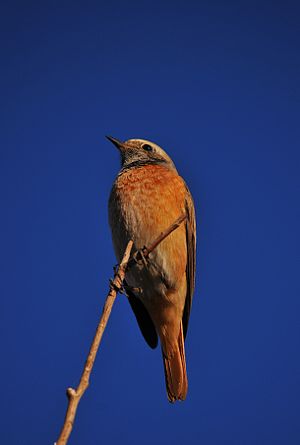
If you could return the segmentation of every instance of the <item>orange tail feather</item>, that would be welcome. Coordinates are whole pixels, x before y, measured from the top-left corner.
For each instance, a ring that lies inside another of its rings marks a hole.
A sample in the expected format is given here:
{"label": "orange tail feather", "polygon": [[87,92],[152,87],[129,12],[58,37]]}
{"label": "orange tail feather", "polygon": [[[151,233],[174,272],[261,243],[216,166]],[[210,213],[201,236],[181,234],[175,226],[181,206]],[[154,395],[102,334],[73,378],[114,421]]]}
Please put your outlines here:
{"label": "orange tail feather", "polygon": [[167,393],[169,401],[173,403],[177,400],[184,400],[187,394],[188,384],[186,368],[185,353],[183,333],[182,326],[181,322],[180,330],[176,347],[169,351],[167,346],[162,350],[166,385]]}

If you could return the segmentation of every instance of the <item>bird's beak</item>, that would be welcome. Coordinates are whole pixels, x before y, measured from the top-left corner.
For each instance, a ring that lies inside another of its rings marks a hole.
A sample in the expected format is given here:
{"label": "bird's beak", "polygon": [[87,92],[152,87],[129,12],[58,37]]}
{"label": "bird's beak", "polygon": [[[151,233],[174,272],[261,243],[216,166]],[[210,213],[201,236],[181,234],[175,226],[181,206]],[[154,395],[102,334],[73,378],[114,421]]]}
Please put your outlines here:
{"label": "bird's beak", "polygon": [[111,142],[121,151],[123,147],[124,143],[121,141],[115,138],[110,136],[106,136],[107,139]]}

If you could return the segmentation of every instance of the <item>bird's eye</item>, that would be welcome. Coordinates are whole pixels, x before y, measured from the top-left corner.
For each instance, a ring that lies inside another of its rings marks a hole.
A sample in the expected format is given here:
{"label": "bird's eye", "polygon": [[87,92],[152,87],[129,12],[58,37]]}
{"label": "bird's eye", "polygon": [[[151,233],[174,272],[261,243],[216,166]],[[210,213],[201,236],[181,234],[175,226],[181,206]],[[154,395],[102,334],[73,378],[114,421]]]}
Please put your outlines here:
{"label": "bird's eye", "polygon": [[153,151],[152,145],[151,147],[149,144],[144,144],[142,147],[144,150],[149,152]]}

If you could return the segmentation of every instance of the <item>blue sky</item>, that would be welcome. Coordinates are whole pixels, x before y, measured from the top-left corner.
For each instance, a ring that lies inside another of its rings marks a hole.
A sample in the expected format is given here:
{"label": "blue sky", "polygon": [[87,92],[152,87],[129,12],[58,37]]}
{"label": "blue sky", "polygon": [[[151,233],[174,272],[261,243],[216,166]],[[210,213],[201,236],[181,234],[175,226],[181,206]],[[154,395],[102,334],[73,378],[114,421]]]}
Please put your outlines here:
{"label": "blue sky", "polygon": [[88,390],[81,402],[69,445],[122,444],[254,445],[299,444],[300,440],[299,201],[299,120],[300,116],[299,5],[295,2],[207,2],[47,2],[12,2],[0,5],[1,59],[0,188],[2,206],[1,229],[1,379],[1,442],[11,445],[53,444],[61,427],[66,407],[65,387],[77,384],[102,307],[115,261],[107,219],[107,202],[110,188],[119,167],[118,151],[103,137],[107,133],[121,139],[138,137],[153,140],[168,152],[188,184],[195,199],[198,226],[197,283],[186,345],[189,382],[188,400],[172,406],[167,402],[160,350],[151,351],[142,338],[124,295],[118,298],[102,342]]}

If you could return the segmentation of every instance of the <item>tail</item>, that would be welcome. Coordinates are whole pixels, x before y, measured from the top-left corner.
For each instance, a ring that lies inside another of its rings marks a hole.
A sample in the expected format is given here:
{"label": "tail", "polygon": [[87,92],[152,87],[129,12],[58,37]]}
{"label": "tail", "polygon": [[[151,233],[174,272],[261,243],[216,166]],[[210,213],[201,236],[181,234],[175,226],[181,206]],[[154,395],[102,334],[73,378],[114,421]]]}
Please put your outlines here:
{"label": "tail", "polygon": [[175,347],[168,351],[168,347],[166,344],[162,350],[164,367],[165,375],[166,386],[168,398],[171,403],[175,402],[177,400],[185,400],[187,393],[188,385],[185,356],[184,341],[182,323],[180,325],[180,329],[177,343]]}

